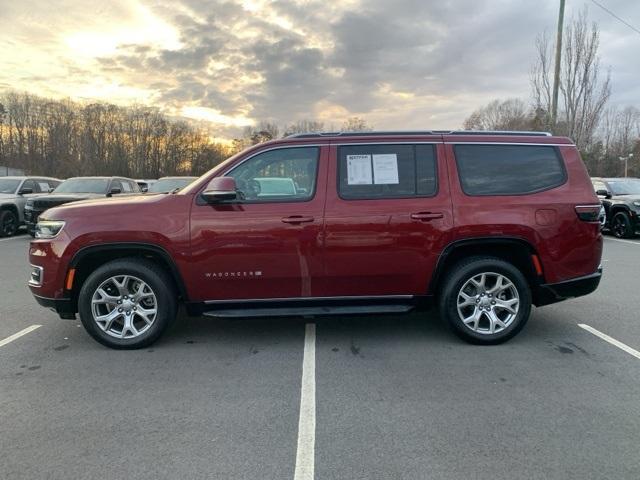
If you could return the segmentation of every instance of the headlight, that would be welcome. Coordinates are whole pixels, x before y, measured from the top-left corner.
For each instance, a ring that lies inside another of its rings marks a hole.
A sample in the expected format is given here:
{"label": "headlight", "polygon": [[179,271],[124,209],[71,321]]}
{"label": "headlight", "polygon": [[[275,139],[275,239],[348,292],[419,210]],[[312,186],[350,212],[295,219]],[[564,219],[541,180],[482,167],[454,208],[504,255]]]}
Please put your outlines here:
{"label": "headlight", "polygon": [[639,207],[640,207],[640,201],[634,201],[633,204],[634,206]]}
{"label": "headlight", "polygon": [[36,224],[35,231],[35,238],[48,239],[56,237],[61,231],[65,224],[65,221],[59,221],[41,220]]}

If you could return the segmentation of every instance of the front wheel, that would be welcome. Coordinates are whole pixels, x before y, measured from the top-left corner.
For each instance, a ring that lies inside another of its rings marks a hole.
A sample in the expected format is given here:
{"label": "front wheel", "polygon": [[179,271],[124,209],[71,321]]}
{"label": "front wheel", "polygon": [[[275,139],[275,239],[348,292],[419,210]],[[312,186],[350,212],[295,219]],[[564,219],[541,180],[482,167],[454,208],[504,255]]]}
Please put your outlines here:
{"label": "front wheel", "polygon": [[515,336],[526,324],[531,312],[531,292],[525,277],[515,266],[501,259],[489,257],[473,257],[456,265],[449,273],[444,283],[440,299],[440,311],[456,334],[468,342],[478,344],[495,344],[503,342]]}
{"label": "front wheel", "polygon": [[78,305],[81,321],[87,332],[100,343],[114,349],[133,349],[146,347],[158,339],[177,315],[177,297],[172,280],[164,270],[153,262],[144,259],[128,258],[108,262],[91,273],[82,286],[79,294]]}
{"label": "front wheel", "polygon": [[9,237],[15,235],[19,227],[18,223],[18,219],[15,213],[10,210],[4,210],[0,212],[0,237]]}

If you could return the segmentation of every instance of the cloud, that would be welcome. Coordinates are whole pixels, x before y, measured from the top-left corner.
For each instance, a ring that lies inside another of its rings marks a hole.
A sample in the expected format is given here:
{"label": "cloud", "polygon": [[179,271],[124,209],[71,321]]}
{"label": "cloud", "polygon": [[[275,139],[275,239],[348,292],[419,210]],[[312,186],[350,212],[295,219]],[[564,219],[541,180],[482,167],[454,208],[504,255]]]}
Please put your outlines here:
{"label": "cloud", "polygon": [[[315,118],[337,126],[349,115],[363,116],[380,129],[407,128],[457,128],[471,111],[495,97],[528,97],[530,65],[534,56],[534,39],[543,29],[554,30],[557,13],[555,2],[488,0],[427,1],[423,0],[343,0],[337,3],[312,0],[116,0],[101,2],[98,12],[93,4],[78,0],[55,1],[27,0],[3,3],[1,13],[7,27],[0,31],[0,47],[5,53],[0,61],[0,84],[47,95],[95,98],[118,103],[146,102],[177,115],[181,114],[209,121],[217,131],[232,135],[244,125],[267,118],[282,124],[304,118]],[[599,10],[591,9],[591,16],[602,23],[602,67],[612,66],[615,101],[637,102],[640,91],[637,80],[639,67],[629,60],[638,47],[640,37]],[[630,18],[640,18],[640,3],[620,0],[609,5]],[[569,5],[567,17],[576,12]]]}

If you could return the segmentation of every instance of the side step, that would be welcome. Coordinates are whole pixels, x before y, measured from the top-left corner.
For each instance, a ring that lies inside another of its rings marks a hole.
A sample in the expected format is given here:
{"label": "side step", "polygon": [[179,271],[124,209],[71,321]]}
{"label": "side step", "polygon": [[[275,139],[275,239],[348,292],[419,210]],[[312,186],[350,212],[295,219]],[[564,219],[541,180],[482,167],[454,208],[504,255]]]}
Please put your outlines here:
{"label": "side step", "polygon": [[413,309],[415,305],[407,304],[392,304],[386,305],[380,304],[378,305],[348,305],[326,306],[288,307],[244,308],[223,308],[214,310],[206,311],[202,315],[209,317],[224,318],[244,318],[267,317],[304,316],[315,315],[319,316],[334,315],[347,315],[380,314],[407,313]]}

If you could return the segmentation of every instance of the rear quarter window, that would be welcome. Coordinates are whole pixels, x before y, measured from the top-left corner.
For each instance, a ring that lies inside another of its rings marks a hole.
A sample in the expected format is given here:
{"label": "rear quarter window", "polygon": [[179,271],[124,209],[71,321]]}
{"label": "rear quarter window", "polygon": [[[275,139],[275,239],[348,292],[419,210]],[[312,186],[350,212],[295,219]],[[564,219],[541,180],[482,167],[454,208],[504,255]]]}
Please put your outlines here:
{"label": "rear quarter window", "polygon": [[561,185],[566,182],[566,173],[563,162],[557,147],[552,146],[520,145],[470,144],[454,146],[455,157],[462,188],[465,194],[475,196],[500,195],[523,195],[547,190]]}

